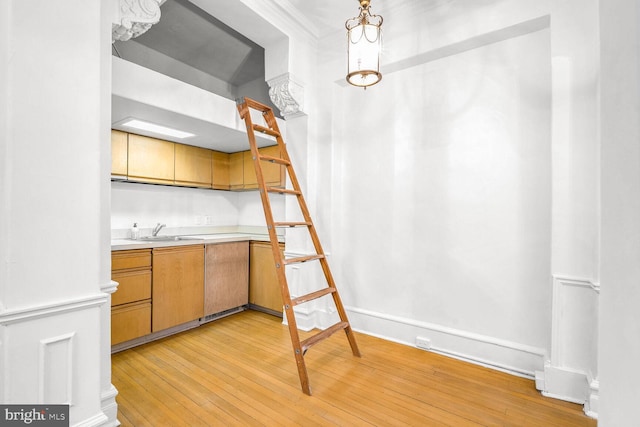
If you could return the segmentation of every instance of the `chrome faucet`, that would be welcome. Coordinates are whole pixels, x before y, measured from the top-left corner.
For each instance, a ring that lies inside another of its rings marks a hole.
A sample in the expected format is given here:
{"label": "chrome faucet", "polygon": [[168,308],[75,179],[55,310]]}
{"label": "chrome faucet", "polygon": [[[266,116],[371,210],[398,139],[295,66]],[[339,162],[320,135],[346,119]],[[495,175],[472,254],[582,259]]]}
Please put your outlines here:
{"label": "chrome faucet", "polygon": [[157,235],[162,228],[166,226],[166,224],[162,224],[158,223],[154,228],[152,232],[152,236],[157,236]]}

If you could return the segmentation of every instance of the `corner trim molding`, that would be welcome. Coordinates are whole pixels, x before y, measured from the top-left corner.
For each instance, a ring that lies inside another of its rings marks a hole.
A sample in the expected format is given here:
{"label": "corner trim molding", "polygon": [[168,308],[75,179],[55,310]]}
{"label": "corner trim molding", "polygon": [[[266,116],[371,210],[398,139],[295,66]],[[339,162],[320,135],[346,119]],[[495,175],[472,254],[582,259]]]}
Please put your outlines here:
{"label": "corner trim molding", "polygon": [[112,23],[112,42],[117,41],[126,41],[139,36],[147,31],[153,25],[160,21],[161,13],[160,6],[165,0],[118,0],[118,16],[116,22]]}
{"label": "corner trim molding", "polygon": [[[576,362],[575,356],[590,351],[587,343],[580,341],[572,341],[573,345],[567,349],[566,344],[568,339],[574,339],[576,330],[597,330],[597,315],[599,303],[600,284],[594,280],[562,274],[552,274],[553,301],[552,305],[551,342],[551,357],[545,364],[543,371],[538,373],[541,381],[536,381],[536,388],[546,396],[584,405],[584,413],[589,417],[598,418],[599,381],[590,372],[597,367],[584,362]],[[577,294],[581,298],[574,298]]]}
{"label": "corner trim molding", "polygon": [[594,292],[599,296],[600,285],[589,279],[575,277],[571,277],[567,275],[552,274],[553,283],[552,292],[553,295],[552,314],[551,349],[551,364],[554,366],[560,366],[563,359],[563,355],[561,349],[560,341],[563,337],[561,336],[562,327],[561,323],[563,319],[561,311],[561,288],[568,287],[580,288],[586,290],[590,290]]}
{"label": "corner trim molding", "polygon": [[592,290],[597,293],[600,293],[600,283],[586,278],[572,277],[568,275],[559,274],[555,274],[551,277],[560,284],[567,286],[570,286],[588,288]]}
{"label": "corner trim molding", "polygon": [[117,419],[117,408],[116,397],[118,393],[117,389],[111,384],[110,385],[109,389],[101,393],[101,408],[103,413],[109,420],[105,422],[104,427],[116,427],[120,425],[120,423]]}
{"label": "corner trim molding", "polygon": [[25,307],[13,310],[8,310],[0,314],[0,326],[4,326],[8,325],[32,320],[44,317],[49,317],[68,312],[79,311],[100,306],[104,304],[108,301],[108,294],[102,293],[87,296],[58,302],[51,304],[47,304]]}
{"label": "corner trim molding", "polygon": [[306,115],[303,110],[304,108],[304,87],[294,79],[290,73],[286,73],[267,81],[269,88],[269,96],[274,105],[278,108],[285,119],[289,119]]}
{"label": "corner trim molding", "polygon": [[597,419],[598,417],[599,391],[599,380],[593,378],[590,372],[587,376],[587,380],[589,383],[589,388],[586,402],[584,406],[584,413],[589,417]]}

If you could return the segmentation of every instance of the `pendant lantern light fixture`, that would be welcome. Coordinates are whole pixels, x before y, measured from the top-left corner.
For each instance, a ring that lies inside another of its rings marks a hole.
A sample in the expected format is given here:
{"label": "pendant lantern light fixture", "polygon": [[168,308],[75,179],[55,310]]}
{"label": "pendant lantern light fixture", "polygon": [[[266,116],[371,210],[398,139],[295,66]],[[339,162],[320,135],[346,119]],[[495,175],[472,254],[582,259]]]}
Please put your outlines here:
{"label": "pendant lantern light fixture", "polygon": [[382,16],[370,14],[370,0],[358,0],[360,4],[360,11],[359,16],[347,20],[345,26],[347,30],[348,46],[348,73],[346,77],[347,82],[355,86],[366,88],[377,83],[381,80],[382,76],[380,72],[381,32],[381,27],[383,20]]}

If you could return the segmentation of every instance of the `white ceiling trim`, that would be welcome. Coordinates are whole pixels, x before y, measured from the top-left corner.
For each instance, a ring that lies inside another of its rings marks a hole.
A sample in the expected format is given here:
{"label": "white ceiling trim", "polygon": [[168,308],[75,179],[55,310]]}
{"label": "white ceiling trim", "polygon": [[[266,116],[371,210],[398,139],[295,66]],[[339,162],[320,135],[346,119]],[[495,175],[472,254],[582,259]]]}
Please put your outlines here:
{"label": "white ceiling trim", "polygon": [[315,44],[318,39],[320,31],[314,23],[306,17],[296,8],[291,5],[288,0],[274,0],[270,1],[260,0],[242,0],[246,5],[276,27],[283,31],[291,38],[302,38],[307,42]]}

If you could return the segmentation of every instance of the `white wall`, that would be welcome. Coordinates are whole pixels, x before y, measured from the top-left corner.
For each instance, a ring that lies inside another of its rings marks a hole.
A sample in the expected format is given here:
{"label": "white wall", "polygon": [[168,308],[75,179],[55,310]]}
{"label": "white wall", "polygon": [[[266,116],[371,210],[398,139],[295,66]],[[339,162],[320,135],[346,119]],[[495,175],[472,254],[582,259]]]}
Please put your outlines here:
{"label": "white wall", "polygon": [[[337,271],[341,283],[345,283],[344,299],[359,315],[354,318],[356,327],[368,328],[368,316],[405,318],[408,324],[427,323],[493,339],[501,339],[516,349],[519,345],[536,348],[540,358],[549,341],[551,302],[550,273],[550,180],[551,176],[549,31],[544,30],[484,46],[463,53],[418,65],[382,77],[384,84],[365,91],[339,87],[334,90],[334,158],[332,177],[335,206],[333,210],[333,255],[340,260]],[[452,351],[427,329],[420,333],[444,351]],[[404,341],[416,340],[391,327],[381,334],[401,334]],[[534,358],[531,365],[518,368],[530,376],[536,367]],[[518,361],[506,359],[496,363],[516,367]],[[397,99],[398,93],[405,94],[406,101]]]}
{"label": "white wall", "polygon": [[163,223],[169,228],[209,225],[214,226],[238,225],[237,193],[213,190],[120,182],[112,182],[111,187],[112,200],[111,205],[111,229],[129,229],[136,221],[141,229],[153,228],[158,222]]}
{"label": "white wall", "polygon": [[587,412],[597,416],[597,366],[598,276],[597,73],[597,2],[536,2],[520,0],[481,2],[403,3],[383,11],[385,33],[381,84],[364,91],[344,85],[344,34],[335,33],[322,40],[319,50],[320,83],[317,139],[309,138],[309,192],[315,201],[316,220],[331,230],[323,236],[354,326],[364,331],[409,344],[425,337],[431,349],[533,378],[544,394],[587,404]]}
{"label": "white wall", "polygon": [[[122,182],[111,182],[111,227],[114,237],[126,237],[128,231],[135,221],[142,233],[147,235],[157,223],[165,223],[167,227],[162,233],[188,233],[189,228],[200,234],[202,228],[216,227],[220,230],[238,226],[266,227],[261,200],[257,191],[238,192]],[[272,209],[275,217],[284,218],[284,200],[273,200]]]}

